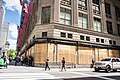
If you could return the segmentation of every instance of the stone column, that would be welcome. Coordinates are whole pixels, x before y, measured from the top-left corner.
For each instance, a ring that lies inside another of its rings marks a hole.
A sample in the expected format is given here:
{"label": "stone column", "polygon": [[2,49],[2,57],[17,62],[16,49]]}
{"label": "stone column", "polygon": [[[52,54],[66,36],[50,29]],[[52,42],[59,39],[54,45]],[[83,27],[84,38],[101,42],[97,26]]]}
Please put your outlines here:
{"label": "stone column", "polygon": [[77,68],[78,62],[78,44],[77,42],[76,48],[75,59],[75,65]]}
{"label": "stone column", "polygon": [[109,49],[107,47],[107,54],[109,58]]}
{"label": "stone column", "polygon": [[56,62],[57,62],[57,44],[55,42],[54,47],[53,57],[53,61]]}
{"label": "stone column", "polygon": [[88,28],[89,30],[93,30],[94,29],[93,22],[93,15],[92,4],[92,0],[87,0],[87,5],[88,17]]}
{"label": "stone column", "polygon": [[101,17],[101,21],[102,31],[103,33],[107,33],[107,28],[106,21],[106,17],[105,8],[105,4],[104,0],[101,0],[100,3],[100,7]]}
{"label": "stone column", "polygon": [[51,14],[52,12],[51,17],[51,22],[54,23],[59,23],[60,10],[60,0],[53,0],[53,3],[51,4],[53,4],[51,8]]}
{"label": "stone column", "polygon": [[78,26],[78,0],[72,0],[72,22],[73,20],[72,25],[74,26]]}
{"label": "stone column", "polygon": [[113,17],[112,18],[112,25],[113,33],[114,35],[118,35],[117,24],[116,18],[115,15],[116,17],[115,6],[114,4],[116,3],[112,3],[111,6],[111,13]]}

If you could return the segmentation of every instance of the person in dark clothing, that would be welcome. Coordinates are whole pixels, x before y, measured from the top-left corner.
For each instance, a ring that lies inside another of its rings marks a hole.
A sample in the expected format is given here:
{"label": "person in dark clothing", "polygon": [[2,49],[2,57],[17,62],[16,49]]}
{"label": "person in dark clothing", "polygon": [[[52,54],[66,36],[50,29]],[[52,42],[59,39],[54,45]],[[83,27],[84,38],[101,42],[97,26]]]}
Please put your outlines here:
{"label": "person in dark clothing", "polygon": [[47,67],[50,71],[49,63],[48,65],[49,59],[46,59],[45,70],[47,70]]}
{"label": "person in dark clothing", "polygon": [[65,63],[65,59],[64,56],[61,62],[62,64],[61,72],[63,69],[63,67],[66,72]]}
{"label": "person in dark clothing", "polygon": [[90,68],[94,68],[93,67],[95,63],[95,59],[92,59],[92,65],[91,63]]}
{"label": "person in dark clothing", "polygon": [[29,66],[33,66],[33,58],[30,54],[29,59]]}
{"label": "person in dark clothing", "polygon": [[19,56],[16,56],[15,59],[15,66],[17,66],[17,65],[21,60]]}

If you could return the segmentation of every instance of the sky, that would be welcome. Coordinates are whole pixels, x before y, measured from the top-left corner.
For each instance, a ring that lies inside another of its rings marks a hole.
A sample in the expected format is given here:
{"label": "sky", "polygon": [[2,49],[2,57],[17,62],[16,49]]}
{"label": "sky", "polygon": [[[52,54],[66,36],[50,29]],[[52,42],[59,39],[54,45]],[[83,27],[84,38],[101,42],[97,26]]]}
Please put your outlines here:
{"label": "sky", "polygon": [[18,34],[17,25],[19,26],[20,24],[20,20],[21,12],[22,6],[21,8],[20,1],[18,0],[3,0],[2,4],[5,8],[5,17],[4,22],[9,22],[10,23],[8,35],[7,41],[11,42],[10,43],[10,45],[9,49],[16,49],[16,45],[17,39]]}

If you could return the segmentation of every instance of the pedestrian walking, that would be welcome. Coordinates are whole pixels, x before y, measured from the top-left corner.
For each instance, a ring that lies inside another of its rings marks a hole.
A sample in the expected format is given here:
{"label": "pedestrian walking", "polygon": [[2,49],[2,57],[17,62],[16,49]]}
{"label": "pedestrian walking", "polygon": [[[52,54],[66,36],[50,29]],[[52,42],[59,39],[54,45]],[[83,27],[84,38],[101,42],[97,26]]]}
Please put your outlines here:
{"label": "pedestrian walking", "polygon": [[16,56],[15,59],[15,66],[17,66],[17,65],[21,60],[19,56]]}
{"label": "pedestrian walking", "polygon": [[46,59],[45,70],[47,70],[47,67],[50,71],[49,63],[48,65],[49,59],[48,58]]}
{"label": "pedestrian walking", "polygon": [[63,70],[63,67],[66,72],[65,64],[65,60],[64,56],[61,62],[62,63],[61,72]]}
{"label": "pedestrian walking", "polygon": [[95,63],[95,59],[92,59],[92,65],[91,63],[90,68],[94,68],[93,67]]}

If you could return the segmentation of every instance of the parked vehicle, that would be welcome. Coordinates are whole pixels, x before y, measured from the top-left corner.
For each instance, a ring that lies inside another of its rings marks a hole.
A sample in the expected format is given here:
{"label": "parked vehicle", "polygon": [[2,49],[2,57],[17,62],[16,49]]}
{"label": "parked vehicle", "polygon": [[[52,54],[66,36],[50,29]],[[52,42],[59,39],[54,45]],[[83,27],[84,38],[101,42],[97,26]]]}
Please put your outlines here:
{"label": "parked vehicle", "polygon": [[105,58],[100,61],[96,62],[95,62],[94,66],[94,70],[97,72],[101,70],[105,70],[106,72],[117,71],[119,68],[120,70],[120,58]]}

